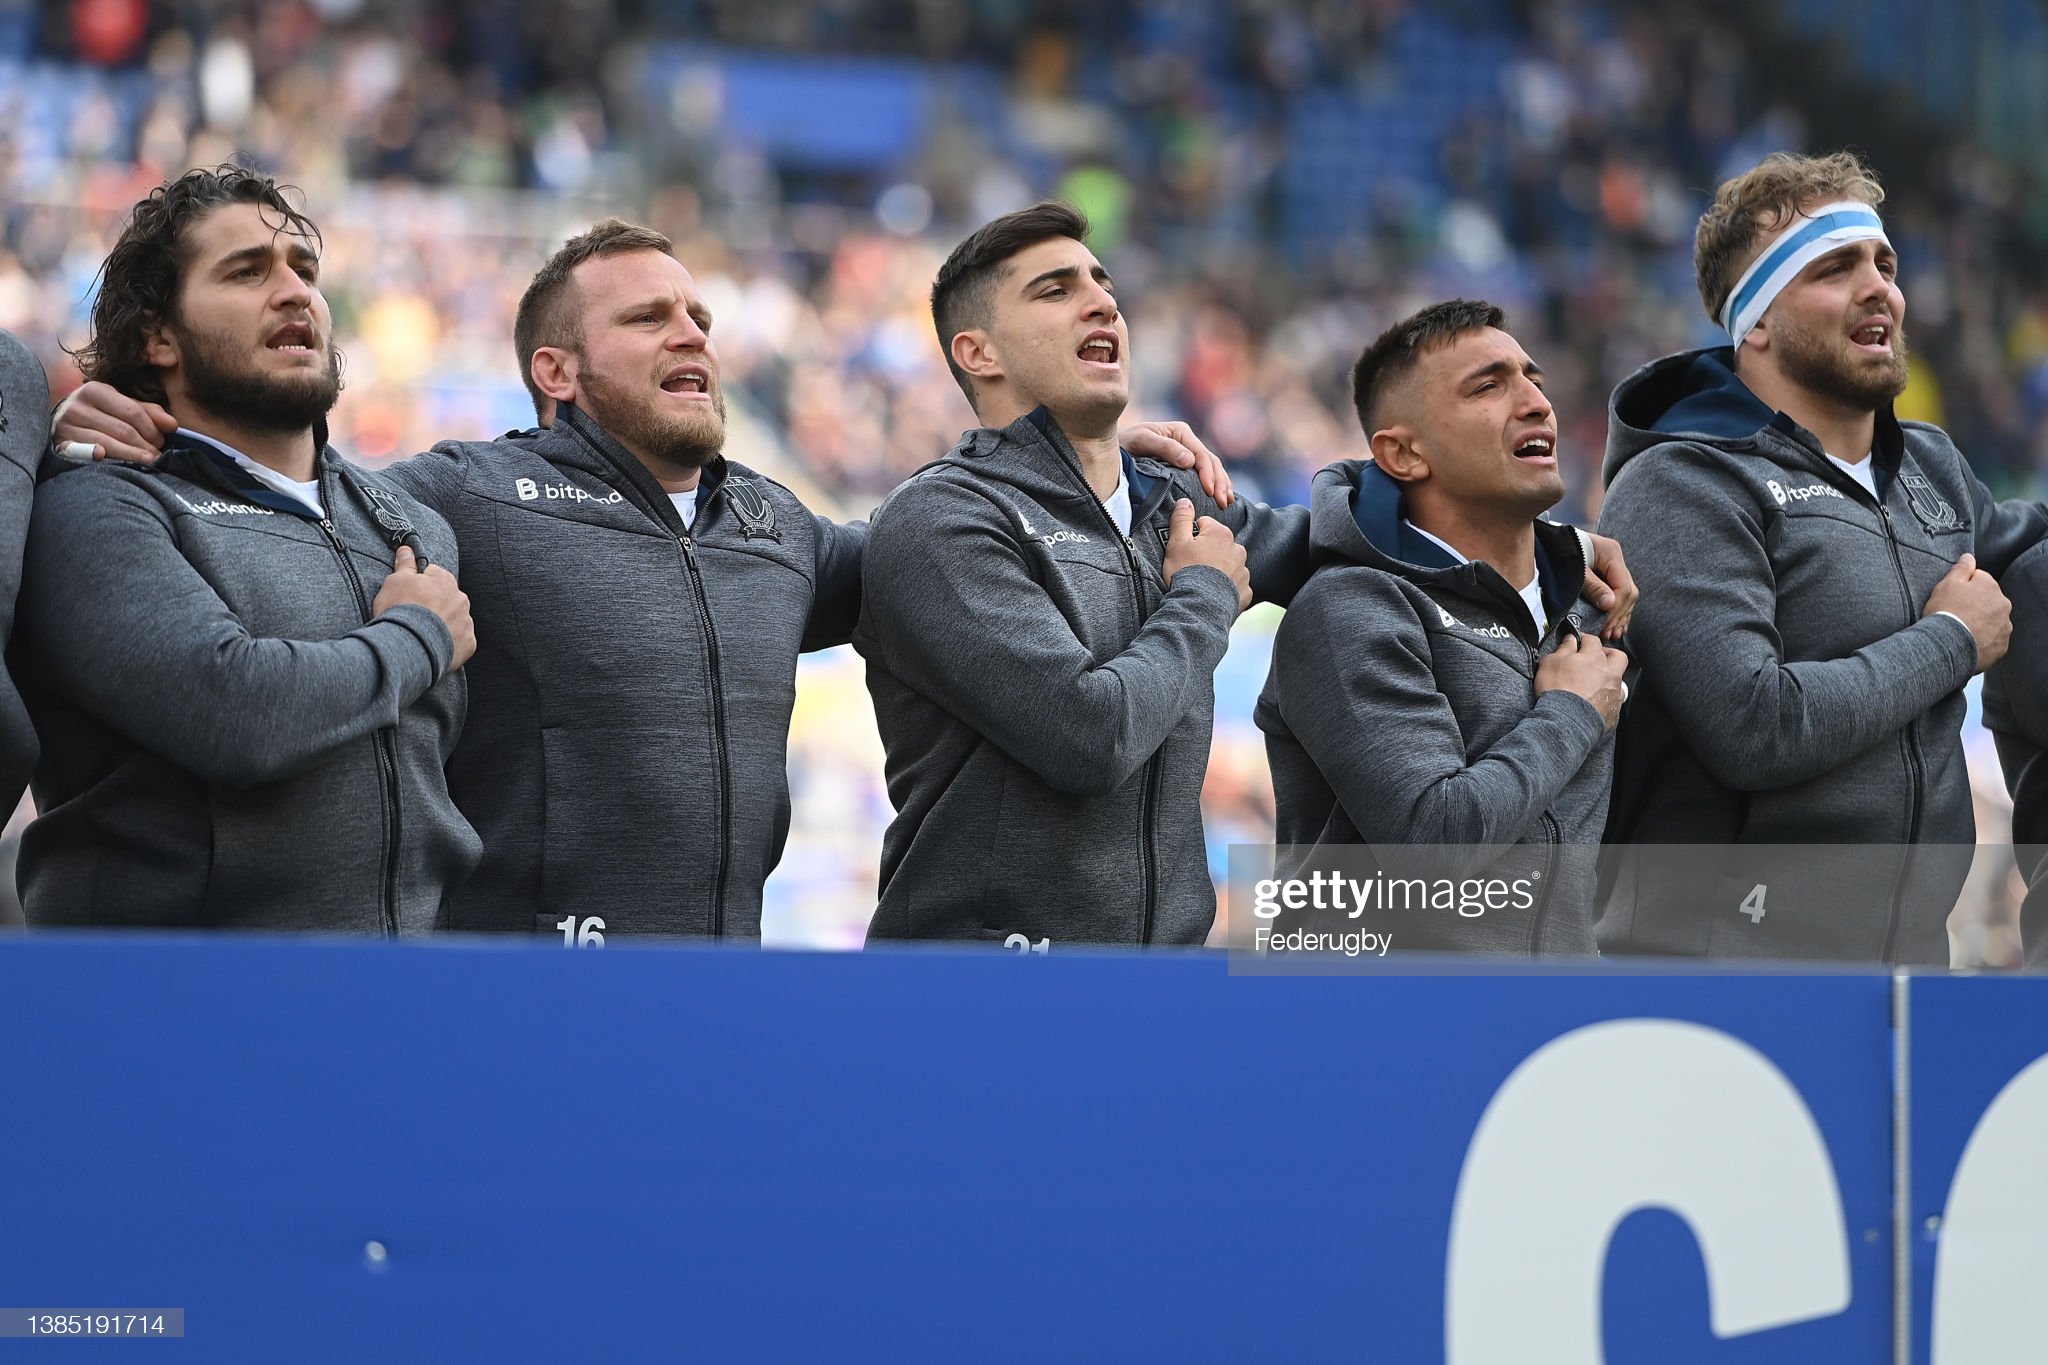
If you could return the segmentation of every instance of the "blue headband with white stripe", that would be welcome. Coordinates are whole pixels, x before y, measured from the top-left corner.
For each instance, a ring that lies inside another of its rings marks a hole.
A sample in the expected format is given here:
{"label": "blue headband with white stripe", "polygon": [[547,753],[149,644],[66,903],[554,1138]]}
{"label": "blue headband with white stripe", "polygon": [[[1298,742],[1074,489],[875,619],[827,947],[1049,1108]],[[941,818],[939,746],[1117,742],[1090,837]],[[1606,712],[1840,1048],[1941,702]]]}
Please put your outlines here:
{"label": "blue headband with white stripe", "polygon": [[1849,242],[1874,239],[1889,244],[1880,217],[1870,205],[1857,200],[1831,203],[1799,218],[1758,255],[1730,292],[1719,319],[1737,346],[1762,317],[1777,296],[1809,263]]}

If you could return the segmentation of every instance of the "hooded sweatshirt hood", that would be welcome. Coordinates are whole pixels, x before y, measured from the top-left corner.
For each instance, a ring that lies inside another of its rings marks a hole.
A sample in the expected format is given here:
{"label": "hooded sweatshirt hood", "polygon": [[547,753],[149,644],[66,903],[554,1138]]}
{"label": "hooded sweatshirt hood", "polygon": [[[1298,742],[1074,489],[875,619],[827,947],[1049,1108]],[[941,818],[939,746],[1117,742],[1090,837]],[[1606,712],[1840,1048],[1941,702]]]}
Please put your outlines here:
{"label": "hooded sweatshirt hood", "polygon": [[[1089,505],[1103,506],[1087,487],[1077,452],[1050,412],[1042,405],[1002,428],[981,427],[967,432],[951,451],[924,469],[953,465],[982,478],[998,481],[1045,505],[1070,504],[1072,522],[1084,524],[1094,517]],[[1158,461],[1135,459],[1128,451],[1119,449],[1122,472],[1129,487],[1134,524],[1172,489],[1172,470]]]}
{"label": "hooded sweatshirt hood", "polygon": [[[1748,449],[1766,432],[1821,455],[1818,445],[1787,414],[1773,410],[1746,385],[1735,370],[1733,347],[1720,347],[1675,354],[1647,364],[1618,385],[1610,401],[1608,446],[1602,469],[1603,486],[1611,485],[1625,464],[1648,448],[1673,440],[1691,441],[1723,448]],[[1874,467],[1879,490],[1898,467],[1905,436],[1889,404],[1877,412]]]}
{"label": "hooded sweatshirt hood", "polygon": [[1639,369],[1617,386],[1610,401],[1609,441],[1602,472],[1603,485],[1611,484],[1623,465],[1644,450],[1675,437],[1691,437],[1715,445],[1744,440],[1776,422],[1789,433],[1792,424],[1757,398],[1735,373],[1733,348],[1721,347],[1666,356]]}
{"label": "hooded sweatshirt hood", "polygon": [[[1407,522],[1402,485],[1370,460],[1339,461],[1318,472],[1312,484],[1310,519],[1311,551],[1316,565],[1357,564],[1395,574],[1425,586],[1435,586],[1481,601],[1498,601],[1502,592],[1520,596],[1491,565],[1459,562]],[[1546,610],[1553,619],[1562,616],[1578,599],[1589,554],[1576,529],[1539,519],[1535,522],[1537,571]]]}

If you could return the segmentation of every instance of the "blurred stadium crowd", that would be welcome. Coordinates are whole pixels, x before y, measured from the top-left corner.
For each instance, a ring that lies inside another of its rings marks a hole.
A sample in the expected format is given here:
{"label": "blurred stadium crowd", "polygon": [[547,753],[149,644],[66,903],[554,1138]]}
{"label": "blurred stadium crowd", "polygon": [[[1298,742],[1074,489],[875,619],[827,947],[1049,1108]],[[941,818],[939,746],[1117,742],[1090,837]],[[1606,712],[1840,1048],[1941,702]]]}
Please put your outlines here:
{"label": "blurred stadium crowd", "polygon": [[[1691,233],[1709,186],[1774,148],[1811,146],[1826,87],[1779,80],[1745,10],[1575,0],[1143,0],[1121,5],[962,0],[679,0],[278,0],[0,2],[0,323],[39,350],[59,395],[78,382],[63,346],[82,342],[95,272],[127,206],[185,166],[242,158],[299,185],[326,236],[325,282],[348,367],[334,443],[367,462],[532,423],[509,343],[517,295],[547,250],[603,212],[642,219],[672,235],[712,306],[738,453],[835,516],[859,516],[972,422],[932,338],[925,295],[943,253],[973,225],[1051,192],[1086,208],[1132,317],[1139,416],[1190,420],[1256,498],[1301,501],[1315,468],[1362,450],[1349,405],[1348,366],[1380,326],[1430,300],[1465,294],[1497,301],[1552,380],[1571,495],[1558,514],[1592,523],[1609,390],[1642,361],[1716,338],[1692,288]],[[2048,231],[2023,170],[1957,135],[1894,151],[1875,130],[1861,144],[1894,189],[1885,214],[1911,287],[1914,381],[1899,411],[1942,423],[1999,493],[2048,492],[2048,293],[2027,264]],[[858,659],[845,650],[806,661],[790,752],[797,822],[764,926],[769,941],[856,943],[874,899],[875,853],[888,812]],[[1271,839],[1270,787],[1252,714],[1273,619],[1254,612],[1217,678],[1218,730],[1207,797],[1214,864],[1227,844]],[[1803,0],[1808,20],[1861,16],[1870,0]]]}

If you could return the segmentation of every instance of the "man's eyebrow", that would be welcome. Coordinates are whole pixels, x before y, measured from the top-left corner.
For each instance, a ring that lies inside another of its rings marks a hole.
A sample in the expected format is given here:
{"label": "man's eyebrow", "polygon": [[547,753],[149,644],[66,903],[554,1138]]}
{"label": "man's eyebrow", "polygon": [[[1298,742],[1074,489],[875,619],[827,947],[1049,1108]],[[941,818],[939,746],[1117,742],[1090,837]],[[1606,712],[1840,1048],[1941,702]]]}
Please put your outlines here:
{"label": "man's eyebrow", "polygon": [[1068,281],[1079,277],[1079,268],[1074,265],[1065,265],[1044,271],[1025,282],[1020,291],[1028,293],[1042,284],[1057,281]]}
{"label": "man's eyebrow", "polygon": [[[258,265],[266,263],[271,255],[271,245],[252,244],[224,254],[216,263],[215,270],[222,270],[243,264]],[[319,255],[302,241],[295,241],[286,249],[288,258],[295,264],[302,262],[310,262],[317,266],[319,262]]]}
{"label": "man's eyebrow", "polygon": [[1534,378],[1543,376],[1542,368],[1532,360],[1528,360],[1518,367],[1510,360],[1504,358],[1492,361],[1469,372],[1461,381],[1461,386],[1485,377],[1509,375],[1518,372]]}
{"label": "man's eyebrow", "polygon": [[[1020,288],[1020,293],[1029,293],[1042,284],[1057,281],[1070,281],[1079,277],[1079,266],[1070,264],[1044,271],[1026,281]],[[1090,270],[1090,277],[1107,288],[1114,289],[1110,273],[1098,262]]]}
{"label": "man's eyebrow", "polygon": [[[1861,240],[1843,244],[1815,258],[1813,265],[1833,262],[1848,256],[1856,255],[1860,252]],[[1879,241],[1877,245],[1877,255],[1882,256],[1892,254],[1889,244]]]}
{"label": "man's eyebrow", "polygon": [[271,249],[268,245],[251,245],[229,252],[217,260],[215,268],[220,269],[243,263],[260,263],[268,259]]}

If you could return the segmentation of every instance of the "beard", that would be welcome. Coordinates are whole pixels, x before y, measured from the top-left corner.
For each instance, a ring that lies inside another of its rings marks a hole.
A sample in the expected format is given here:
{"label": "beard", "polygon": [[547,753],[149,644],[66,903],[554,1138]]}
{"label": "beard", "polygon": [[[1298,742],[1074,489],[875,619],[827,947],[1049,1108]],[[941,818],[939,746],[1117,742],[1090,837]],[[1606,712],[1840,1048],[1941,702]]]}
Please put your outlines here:
{"label": "beard", "polygon": [[1779,322],[1774,328],[1774,340],[1779,349],[1779,366],[1787,377],[1813,393],[1860,411],[1879,411],[1896,399],[1906,386],[1909,372],[1906,337],[1902,324],[1894,322],[1891,333],[1892,356],[1883,365],[1862,363],[1862,356],[1845,356],[1839,347],[1815,333]]}
{"label": "beard", "polygon": [[709,413],[684,415],[662,412],[646,394],[619,384],[586,368],[581,376],[582,399],[579,405],[609,434],[633,451],[682,472],[699,470],[722,452],[727,416],[722,390],[714,387]]}
{"label": "beard", "polygon": [[204,411],[231,419],[243,427],[272,434],[292,435],[308,431],[334,407],[342,387],[342,356],[330,343],[327,367],[321,372],[274,374],[235,366],[230,359],[237,347],[221,335],[195,330],[181,333],[180,365],[187,401]]}

